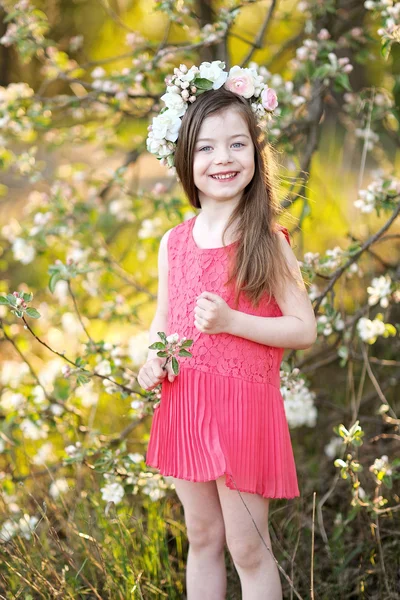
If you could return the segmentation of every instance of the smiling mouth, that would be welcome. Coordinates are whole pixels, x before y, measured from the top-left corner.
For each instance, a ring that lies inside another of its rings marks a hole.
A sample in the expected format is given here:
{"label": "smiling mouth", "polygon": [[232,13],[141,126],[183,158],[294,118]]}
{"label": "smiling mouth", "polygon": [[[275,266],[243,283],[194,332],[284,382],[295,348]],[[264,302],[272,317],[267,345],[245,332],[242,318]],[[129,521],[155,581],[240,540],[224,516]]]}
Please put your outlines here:
{"label": "smiling mouth", "polygon": [[238,174],[238,172],[229,172],[231,173],[216,175],[211,175],[210,177],[216,180],[221,181],[229,181],[235,178]]}

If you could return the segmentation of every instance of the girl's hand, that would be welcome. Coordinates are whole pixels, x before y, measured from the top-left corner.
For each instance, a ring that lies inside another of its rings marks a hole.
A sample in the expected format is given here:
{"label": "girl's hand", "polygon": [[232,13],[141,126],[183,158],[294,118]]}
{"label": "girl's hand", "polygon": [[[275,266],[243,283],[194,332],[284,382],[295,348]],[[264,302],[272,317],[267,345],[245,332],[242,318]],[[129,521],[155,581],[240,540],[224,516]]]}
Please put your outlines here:
{"label": "girl's hand", "polygon": [[195,317],[194,324],[198,330],[204,333],[213,334],[228,332],[229,326],[232,316],[232,310],[223,298],[214,293],[204,291],[197,297],[196,306],[194,310]]}
{"label": "girl's hand", "polygon": [[167,374],[169,382],[173,382],[176,376],[173,372],[171,362],[169,361],[165,371],[162,367],[166,359],[162,357],[154,357],[146,362],[139,371],[137,379],[140,386],[146,390],[151,390],[164,380]]}

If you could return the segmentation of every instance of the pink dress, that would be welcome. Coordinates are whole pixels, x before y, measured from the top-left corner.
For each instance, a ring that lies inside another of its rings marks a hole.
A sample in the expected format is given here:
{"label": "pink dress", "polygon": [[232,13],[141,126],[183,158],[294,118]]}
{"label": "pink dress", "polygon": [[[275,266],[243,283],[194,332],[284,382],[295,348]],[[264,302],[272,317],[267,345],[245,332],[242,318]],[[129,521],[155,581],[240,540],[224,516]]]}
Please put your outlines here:
{"label": "pink dress", "polygon": [[[232,286],[226,287],[228,258],[238,242],[220,248],[200,249],[195,243],[192,232],[196,216],[172,228],[168,241],[168,297],[169,307],[167,335],[178,333],[180,338],[194,339],[189,349],[193,357],[179,357],[180,372],[172,383],[166,378],[162,383],[161,403],[154,411],[145,463],[159,470],[162,475],[198,482],[211,481],[225,474],[225,483],[230,489],[259,494],[267,498],[293,498],[300,495],[290,435],[280,388],[279,371],[284,349],[268,346],[226,333],[208,334],[199,331],[194,324],[194,311],[197,296],[203,291],[217,293],[234,309],[234,292]],[[256,310],[245,295],[241,293],[237,310],[250,314],[268,317],[280,317],[282,313],[274,298],[268,306],[265,294]],[[280,227],[289,241],[287,229]]]}

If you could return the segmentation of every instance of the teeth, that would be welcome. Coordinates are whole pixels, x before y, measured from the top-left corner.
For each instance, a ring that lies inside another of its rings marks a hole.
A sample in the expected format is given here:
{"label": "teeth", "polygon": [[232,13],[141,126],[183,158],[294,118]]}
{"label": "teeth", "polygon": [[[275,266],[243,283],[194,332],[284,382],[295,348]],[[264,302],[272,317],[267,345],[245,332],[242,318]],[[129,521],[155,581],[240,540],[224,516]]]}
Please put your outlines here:
{"label": "teeth", "polygon": [[235,176],[236,174],[237,173],[233,173],[225,175],[220,175],[212,176],[213,178],[220,179],[229,179]]}

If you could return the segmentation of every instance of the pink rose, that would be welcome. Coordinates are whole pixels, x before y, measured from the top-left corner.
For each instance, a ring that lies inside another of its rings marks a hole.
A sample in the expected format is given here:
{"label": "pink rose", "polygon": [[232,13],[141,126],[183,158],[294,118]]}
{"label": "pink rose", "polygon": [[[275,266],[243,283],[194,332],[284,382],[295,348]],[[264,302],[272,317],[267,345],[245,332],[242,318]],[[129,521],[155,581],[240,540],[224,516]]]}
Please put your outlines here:
{"label": "pink rose", "polygon": [[275,91],[271,88],[264,88],[264,89],[261,94],[262,105],[265,109],[269,111],[273,111],[278,105],[277,96]]}
{"label": "pink rose", "polygon": [[249,98],[254,95],[255,90],[253,77],[251,73],[248,69],[243,69],[238,66],[235,66],[230,69],[229,75],[225,84],[225,88],[233,92],[246,98]]}

